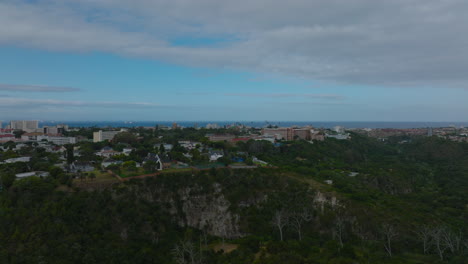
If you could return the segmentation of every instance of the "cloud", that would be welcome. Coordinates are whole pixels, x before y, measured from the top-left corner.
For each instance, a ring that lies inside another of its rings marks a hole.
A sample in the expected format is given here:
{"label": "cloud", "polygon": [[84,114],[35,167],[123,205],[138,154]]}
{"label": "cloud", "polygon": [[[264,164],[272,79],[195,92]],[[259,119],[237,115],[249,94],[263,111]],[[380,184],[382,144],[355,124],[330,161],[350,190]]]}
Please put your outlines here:
{"label": "cloud", "polygon": [[[39,48],[56,51],[107,52],[128,56],[147,58],[192,66],[237,69],[295,76],[340,83],[388,86],[447,87],[466,87],[468,83],[468,54],[466,50],[468,37],[466,33],[468,2],[461,0],[398,0],[386,1],[364,0],[293,0],[289,1],[255,0],[222,1],[216,0],[83,0],[78,2],[71,0],[46,0],[42,1],[8,0],[0,3],[0,44]],[[201,45],[198,40],[196,45],[173,45],[173,40],[183,37],[190,39],[228,39],[215,45]]]}
{"label": "cloud", "polygon": [[0,91],[4,91],[23,92],[71,92],[80,91],[80,89],[78,88],[64,87],[53,86],[33,85],[25,85],[5,84],[0,84]]}
{"label": "cloud", "polygon": [[282,93],[269,93],[264,94],[260,93],[228,93],[224,95],[226,96],[230,96],[247,97],[270,98],[289,98],[293,97],[306,98],[320,99],[335,100],[341,100],[345,98],[344,96],[335,94],[304,94]]}
{"label": "cloud", "polygon": [[0,98],[0,108],[6,108],[11,110],[15,109],[34,108],[46,108],[50,107],[61,108],[82,108],[86,107],[103,108],[127,108],[131,109],[146,108],[150,108],[161,107],[161,105],[156,104],[152,103],[142,102],[111,102],[107,101],[95,102],[71,101],[64,100],[42,99],[37,99],[19,98],[10,97],[6,98]]}

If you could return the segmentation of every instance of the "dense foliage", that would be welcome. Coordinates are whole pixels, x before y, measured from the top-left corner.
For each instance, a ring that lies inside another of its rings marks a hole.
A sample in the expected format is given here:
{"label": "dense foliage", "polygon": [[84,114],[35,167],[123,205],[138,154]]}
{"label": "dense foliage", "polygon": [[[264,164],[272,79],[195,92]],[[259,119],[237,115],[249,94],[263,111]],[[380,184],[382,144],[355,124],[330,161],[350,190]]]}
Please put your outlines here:
{"label": "dense foliage", "polygon": [[[0,174],[5,183],[0,199],[0,263],[7,263],[458,263],[466,263],[468,248],[467,242],[468,202],[468,145],[429,137],[407,139],[397,138],[382,141],[352,134],[352,140],[330,140],[311,143],[303,141],[282,142],[281,146],[275,146],[268,142],[256,141],[241,142],[234,146],[217,143],[227,154],[242,151],[275,165],[275,168],[247,170],[215,169],[193,172],[161,174],[157,177],[115,184],[99,191],[74,188],[63,188],[63,172],[57,170],[49,177],[42,179],[34,177],[11,181],[12,172],[27,171],[22,165],[3,165]],[[237,223],[241,236],[218,235],[210,237],[208,229],[189,227],[186,210],[188,200],[200,201],[205,196],[227,199],[230,213],[239,216]],[[149,134],[142,129],[139,136],[148,137],[144,141],[123,134],[115,144],[129,144],[136,147],[154,148],[159,141],[155,131]],[[47,154],[35,151],[32,166],[49,170],[42,161]],[[80,146],[91,153],[103,146],[84,143]],[[203,140],[196,130],[189,130],[194,140]],[[182,135],[174,135],[174,139],[185,136],[183,130],[175,130]],[[235,250],[228,250],[230,244]]]}

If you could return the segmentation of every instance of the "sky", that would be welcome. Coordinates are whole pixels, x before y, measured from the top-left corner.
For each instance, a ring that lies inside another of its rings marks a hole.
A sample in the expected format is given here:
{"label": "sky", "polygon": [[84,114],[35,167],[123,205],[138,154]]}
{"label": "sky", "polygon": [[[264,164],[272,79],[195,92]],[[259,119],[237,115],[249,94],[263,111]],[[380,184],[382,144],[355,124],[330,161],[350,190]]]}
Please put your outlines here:
{"label": "sky", "polygon": [[0,5],[0,120],[24,119],[70,121],[171,121],[214,120],[275,121],[468,121],[468,11],[468,0],[291,0],[287,1],[265,0],[1,0]]}

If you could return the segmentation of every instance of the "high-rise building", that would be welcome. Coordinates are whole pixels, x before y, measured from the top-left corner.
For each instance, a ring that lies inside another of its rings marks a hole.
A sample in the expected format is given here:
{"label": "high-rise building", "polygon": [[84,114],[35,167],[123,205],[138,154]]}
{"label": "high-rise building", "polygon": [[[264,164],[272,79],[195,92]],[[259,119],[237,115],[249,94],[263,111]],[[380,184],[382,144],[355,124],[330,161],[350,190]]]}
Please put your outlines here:
{"label": "high-rise building", "polygon": [[28,131],[35,130],[39,128],[37,120],[30,121],[24,120],[13,120],[15,121],[10,121],[10,128],[16,130],[21,130]]}
{"label": "high-rise building", "polygon": [[101,131],[95,132],[93,134],[93,142],[101,142],[107,140],[112,140],[116,134],[120,133],[122,131],[105,131],[99,130]]}
{"label": "high-rise building", "polygon": [[219,127],[219,125],[215,123],[211,124],[207,124],[206,127],[208,129],[218,129]]}
{"label": "high-rise building", "polygon": [[295,140],[297,136],[297,139],[310,140],[311,138],[311,128],[309,127],[305,127],[307,128],[301,128],[293,129],[293,137]]}
{"label": "high-rise building", "polygon": [[262,135],[266,135],[273,136],[277,139],[292,140],[293,140],[293,129],[291,128],[282,127],[280,128],[263,128],[262,131]]}

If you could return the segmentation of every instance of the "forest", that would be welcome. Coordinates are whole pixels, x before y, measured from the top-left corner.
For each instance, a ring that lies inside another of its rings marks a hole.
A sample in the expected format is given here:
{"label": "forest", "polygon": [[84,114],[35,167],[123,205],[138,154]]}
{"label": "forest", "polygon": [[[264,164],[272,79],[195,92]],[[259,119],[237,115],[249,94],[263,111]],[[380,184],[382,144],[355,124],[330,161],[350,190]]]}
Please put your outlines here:
{"label": "forest", "polygon": [[[355,134],[349,140],[301,141],[282,142],[277,146],[265,141],[240,142],[235,145],[216,143],[227,154],[242,151],[270,163],[270,167],[244,170],[227,168],[161,174],[157,176],[117,183],[98,189],[75,187],[71,179],[59,171],[45,178],[31,177],[11,181],[12,165],[2,166],[0,172],[3,183],[7,181],[0,194],[0,263],[176,263],[180,264],[223,263],[282,263],[286,264],[315,263],[468,263],[468,144],[452,142],[434,137],[394,137],[384,141]],[[33,166],[41,167],[40,158],[32,158]],[[192,131],[193,139],[199,140],[202,136]]]}

